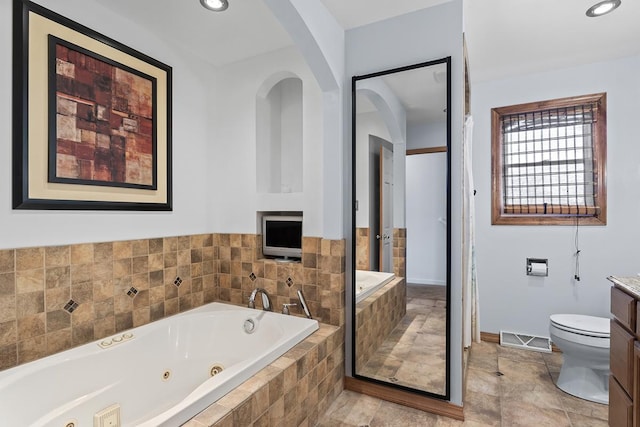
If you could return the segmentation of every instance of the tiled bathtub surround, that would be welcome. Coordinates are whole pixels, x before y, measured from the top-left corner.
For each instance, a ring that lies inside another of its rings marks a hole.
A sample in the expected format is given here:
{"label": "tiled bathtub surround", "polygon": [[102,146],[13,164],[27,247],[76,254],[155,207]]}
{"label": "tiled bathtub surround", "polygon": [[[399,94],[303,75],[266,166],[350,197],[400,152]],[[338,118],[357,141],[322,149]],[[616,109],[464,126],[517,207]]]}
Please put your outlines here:
{"label": "tiled bathtub surround", "polygon": [[356,228],[356,269],[361,270],[370,270],[370,266],[369,239],[369,228]]}
{"label": "tiled bathtub surround", "polygon": [[313,426],[342,391],[344,375],[344,328],[321,324],[320,329],[247,381],[186,423],[184,427],[200,427],[209,426],[224,427],[247,426]]}
{"label": "tiled bathtub surround", "polygon": [[[297,290],[302,289],[313,317],[323,323],[339,326],[344,323],[345,261],[345,240],[329,240],[313,237],[303,237],[303,252],[301,262],[283,263],[261,258],[261,236],[249,234],[219,234],[219,300],[245,306],[252,291],[257,287],[265,289],[271,298],[275,311],[281,311],[284,303],[295,303],[299,305],[290,308],[292,314],[303,315],[297,296]],[[257,301],[256,307],[261,307],[261,301]]]}
{"label": "tiled bathtub surround", "polygon": [[0,370],[27,362],[192,308],[215,299],[216,251],[211,234],[199,235],[125,241],[5,250],[0,250]]}
{"label": "tiled bathtub surround", "polygon": [[359,374],[364,366],[405,316],[407,308],[406,299],[406,286],[404,278],[396,278],[356,305],[356,345],[357,351],[356,370]]}
{"label": "tiled bathtub surround", "polygon": [[[278,311],[282,302],[294,301],[297,288],[302,287],[315,319],[338,326],[344,322],[344,242],[305,237],[302,263],[286,265],[260,259],[260,237],[255,235],[225,234],[203,234],[197,235],[45,247],[0,250],[0,370],[40,358],[213,301],[227,301],[244,306],[253,287],[265,287],[272,295]],[[71,307],[78,304],[71,313],[64,306]],[[299,315],[294,306],[291,312]]]}
{"label": "tiled bathtub surround", "polygon": [[[396,276],[401,277],[406,277],[406,228],[393,228],[393,271]],[[370,270],[370,243],[369,238],[370,228],[356,228],[356,249],[355,253],[356,259],[356,269],[361,270]]]}
{"label": "tiled bathtub surround", "polygon": [[406,228],[394,228],[393,233],[393,264],[394,274],[399,277],[406,277],[406,242],[407,232]]}

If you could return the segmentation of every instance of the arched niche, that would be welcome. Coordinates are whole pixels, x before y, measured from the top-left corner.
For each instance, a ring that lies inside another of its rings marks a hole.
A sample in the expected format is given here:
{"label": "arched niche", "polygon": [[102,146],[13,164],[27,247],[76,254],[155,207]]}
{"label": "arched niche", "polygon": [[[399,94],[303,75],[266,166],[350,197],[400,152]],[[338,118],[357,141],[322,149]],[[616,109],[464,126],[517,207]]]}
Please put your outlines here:
{"label": "arched niche", "polygon": [[263,83],[256,95],[256,161],[257,193],[298,193],[303,191],[303,133],[302,80],[293,73],[283,72],[272,76]]}

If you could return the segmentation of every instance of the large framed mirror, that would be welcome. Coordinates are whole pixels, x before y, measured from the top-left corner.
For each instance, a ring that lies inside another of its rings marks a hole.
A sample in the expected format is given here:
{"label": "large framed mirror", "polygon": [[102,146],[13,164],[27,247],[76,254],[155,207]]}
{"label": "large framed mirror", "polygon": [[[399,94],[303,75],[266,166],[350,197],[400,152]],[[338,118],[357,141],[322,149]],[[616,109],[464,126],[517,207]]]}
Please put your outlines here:
{"label": "large framed mirror", "polygon": [[451,229],[450,152],[451,118],[449,107],[451,95],[450,57],[352,78],[353,196],[353,228],[352,369],[353,377],[370,383],[441,399],[449,400],[450,342],[450,255]]}

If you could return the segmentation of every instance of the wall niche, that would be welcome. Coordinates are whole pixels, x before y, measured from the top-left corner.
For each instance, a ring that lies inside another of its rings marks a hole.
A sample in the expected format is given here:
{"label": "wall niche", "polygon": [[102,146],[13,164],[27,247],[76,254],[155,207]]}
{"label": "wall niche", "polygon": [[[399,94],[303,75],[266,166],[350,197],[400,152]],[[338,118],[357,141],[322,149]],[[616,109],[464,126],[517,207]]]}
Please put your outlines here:
{"label": "wall niche", "polygon": [[256,132],[256,161],[257,193],[301,193],[303,189],[303,149],[302,140],[303,133],[302,80],[298,77],[291,73],[281,73],[266,80],[256,95]]}

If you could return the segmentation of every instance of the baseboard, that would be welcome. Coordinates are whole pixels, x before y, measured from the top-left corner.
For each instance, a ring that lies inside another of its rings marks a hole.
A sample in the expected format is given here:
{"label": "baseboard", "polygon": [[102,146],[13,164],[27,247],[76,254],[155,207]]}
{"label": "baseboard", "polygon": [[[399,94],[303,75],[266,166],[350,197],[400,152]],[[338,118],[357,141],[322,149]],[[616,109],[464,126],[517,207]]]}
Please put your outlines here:
{"label": "baseboard", "polygon": [[480,335],[481,341],[487,342],[490,343],[494,343],[499,344],[500,342],[500,335],[498,334],[486,332],[481,332]]}
{"label": "baseboard", "polygon": [[[481,341],[499,344],[500,342],[500,335],[495,333],[483,332],[480,333],[481,339]],[[555,352],[561,353],[561,350],[556,346],[552,342],[552,351]]]}
{"label": "baseboard", "polygon": [[446,282],[442,280],[432,279],[423,279],[407,278],[406,281],[408,284],[425,285],[433,285],[446,286]]}
{"label": "baseboard", "polygon": [[464,415],[462,406],[455,405],[450,402],[428,397],[382,385],[346,376],[344,383],[345,389],[395,403],[427,412],[452,418],[457,420],[464,421]]}

